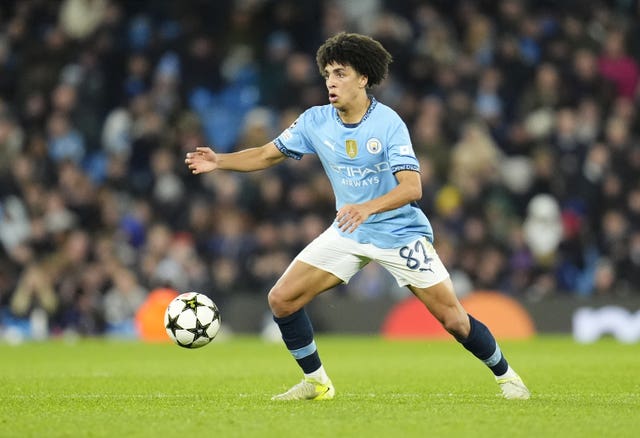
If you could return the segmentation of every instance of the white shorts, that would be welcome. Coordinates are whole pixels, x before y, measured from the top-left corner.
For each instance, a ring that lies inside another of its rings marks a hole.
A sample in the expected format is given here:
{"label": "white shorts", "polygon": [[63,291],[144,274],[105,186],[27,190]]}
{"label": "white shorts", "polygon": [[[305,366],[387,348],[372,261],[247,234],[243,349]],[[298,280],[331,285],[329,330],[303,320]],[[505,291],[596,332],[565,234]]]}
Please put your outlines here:
{"label": "white shorts", "polygon": [[343,236],[332,226],[307,245],[298,255],[295,259],[331,273],[347,283],[360,270],[371,261],[375,261],[392,274],[400,287],[409,285],[424,288],[437,284],[448,278],[449,274],[432,245],[426,238],[422,237],[411,243],[402,247],[389,249],[379,248],[371,244],[363,244]]}

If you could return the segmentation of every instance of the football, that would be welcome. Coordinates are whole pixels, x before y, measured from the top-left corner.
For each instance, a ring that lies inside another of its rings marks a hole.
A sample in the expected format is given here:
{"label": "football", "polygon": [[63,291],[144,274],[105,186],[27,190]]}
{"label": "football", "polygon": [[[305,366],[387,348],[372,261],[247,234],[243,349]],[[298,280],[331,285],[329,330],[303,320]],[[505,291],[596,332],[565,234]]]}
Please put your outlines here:
{"label": "football", "polygon": [[219,331],[221,322],[219,310],[216,305],[210,298],[203,294],[195,292],[183,293],[172,300],[167,307],[164,317],[164,323],[168,336],[178,345],[185,348],[197,348],[202,347],[210,343],[215,337]]}

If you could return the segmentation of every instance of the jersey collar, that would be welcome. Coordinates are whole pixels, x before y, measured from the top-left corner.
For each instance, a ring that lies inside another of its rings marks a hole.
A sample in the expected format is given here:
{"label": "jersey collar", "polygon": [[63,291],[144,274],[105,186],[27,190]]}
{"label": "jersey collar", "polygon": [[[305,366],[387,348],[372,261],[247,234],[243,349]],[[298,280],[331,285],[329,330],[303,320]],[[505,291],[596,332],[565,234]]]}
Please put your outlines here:
{"label": "jersey collar", "polygon": [[334,116],[338,123],[344,127],[349,128],[354,128],[358,126],[366,120],[369,116],[377,104],[377,100],[372,96],[367,96],[370,98],[371,102],[367,110],[360,121],[357,123],[344,123],[340,118],[337,111],[334,107]]}

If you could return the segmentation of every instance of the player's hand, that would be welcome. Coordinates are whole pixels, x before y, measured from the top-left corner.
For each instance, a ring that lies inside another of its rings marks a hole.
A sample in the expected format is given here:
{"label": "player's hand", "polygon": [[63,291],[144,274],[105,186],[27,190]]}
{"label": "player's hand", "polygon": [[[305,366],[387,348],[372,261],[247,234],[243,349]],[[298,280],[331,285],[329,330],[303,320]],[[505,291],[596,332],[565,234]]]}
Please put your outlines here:
{"label": "player's hand", "polygon": [[216,153],[209,147],[197,147],[195,151],[186,154],[185,163],[193,174],[198,174],[212,171],[218,168],[218,158]]}
{"label": "player's hand", "polygon": [[371,213],[368,210],[363,204],[348,204],[339,209],[336,215],[338,226],[342,231],[352,233],[361,224],[368,219]]}

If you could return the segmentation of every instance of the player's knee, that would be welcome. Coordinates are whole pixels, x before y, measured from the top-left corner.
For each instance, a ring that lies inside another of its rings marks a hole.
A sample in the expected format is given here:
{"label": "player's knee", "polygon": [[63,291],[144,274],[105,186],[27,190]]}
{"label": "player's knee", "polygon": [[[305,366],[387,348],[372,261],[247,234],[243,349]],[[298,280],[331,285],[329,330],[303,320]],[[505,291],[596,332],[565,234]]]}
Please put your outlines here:
{"label": "player's knee", "polygon": [[277,317],[284,317],[290,315],[296,311],[294,303],[290,298],[290,296],[284,288],[275,286],[268,292],[268,303],[271,310],[273,314]]}
{"label": "player's knee", "polygon": [[457,339],[463,339],[468,336],[470,331],[470,327],[468,317],[466,313],[462,312],[452,311],[445,316],[441,322],[444,328]]}

